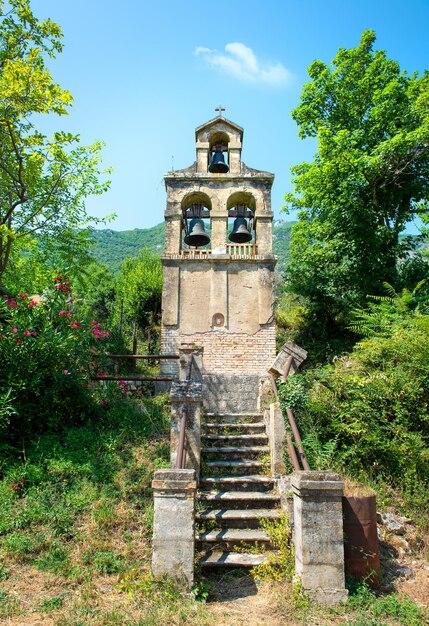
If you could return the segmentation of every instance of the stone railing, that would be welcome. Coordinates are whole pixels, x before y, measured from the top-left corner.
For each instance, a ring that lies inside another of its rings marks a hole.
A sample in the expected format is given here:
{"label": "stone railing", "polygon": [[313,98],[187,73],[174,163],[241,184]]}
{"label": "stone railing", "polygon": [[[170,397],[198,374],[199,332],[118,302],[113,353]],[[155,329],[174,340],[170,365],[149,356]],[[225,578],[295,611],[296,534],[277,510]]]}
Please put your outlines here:
{"label": "stone railing", "polygon": [[171,577],[189,592],[194,581],[194,549],[195,545],[194,528],[196,487],[199,481],[201,448],[200,424],[202,405],[202,362],[203,348],[193,343],[180,344],[179,380],[173,382],[171,389],[171,435],[170,440],[172,469],[163,469],[155,472],[152,484],[154,495],[154,509],[152,571],[155,578]]}
{"label": "stone railing", "polygon": [[[249,243],[245,244],[226,244],[223,249],[225,254],[227,254],[233,257],[254,257],[258,255],[258,246],[254,243]],[[181,258],[194,259],[202,259],[209,258],[213,253],[212,249],[201,249],[187,248],[181,250],[179,255]]]}
{"label": "stone railing", "polygon": [[211,253],[212,253],[211,249],[182,249],[181,252],[181,257],[186,258],[192,258],[202,259],[210,257]]}
{"label": "stone railing", "polygon": [[252,243],[246,244],[226,244],[226,252],[232,256],[247,257],[255,257],[258,253],[258,248],[256,244]]}

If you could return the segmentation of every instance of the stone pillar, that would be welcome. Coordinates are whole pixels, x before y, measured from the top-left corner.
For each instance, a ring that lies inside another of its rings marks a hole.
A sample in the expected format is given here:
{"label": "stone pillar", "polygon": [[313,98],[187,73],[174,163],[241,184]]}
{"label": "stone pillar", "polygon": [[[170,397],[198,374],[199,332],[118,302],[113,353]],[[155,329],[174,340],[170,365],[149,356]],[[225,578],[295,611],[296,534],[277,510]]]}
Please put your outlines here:
{"label": "stone pillar", "polygon": [[278,477],[285,474],[284,451],[284,443],[286,432],[283,416],[279,401],[274,403],[270,404],[267,428],[270,445],[271,467],[272,474],[276,477]]}
{"label": "stone pillar", "polygon": [[202,383],[195,381],[173,381],[170,394],[171,402],[171,434],[170,445],[171,465],[175,468],[179,441],[180,424],[185,411],[186,417],[185,442],[185,468],[195,469],[197,478],[199,480],[200,468],[201,446],[201,434],[200,429],[202,401]]}
{"label": "stone pillar", "polygon": [[[188,374],[190,371],[190,380],[195,381],[202,381],[203,355],[203,346],[191,342],[189,343],[181,343],[179,349],[179,380],[183,382],[187,380]],[[189,370],[189,367],[191,362],[192,364]]]}
{"label": "stone pillar", "polygon": [[345,588],[343,530],[342,507],[341,500],[344,484],[336,473],[328,471],[301,471],[294,475],[291,480],[294,498],[294,525],[296,574],[301,580],[304,591],[311,597],[324,604],[336,604],[347,599],[348,592]]}
{"label": "stone pillar", "polygon": [[219,215],[213,212],[211,216],[211,245],[212,253],[217,254],[226,254],[226,249],[227,223],[228,219],[226,215],[223,214]]}
{"label": "stone pillar", "polygon": [[163,469],[155,472],[152,484],[154,495],[154,512],[152,554],[152,573],[155,578],[171,577],[188,590],[192,588],[194,577],[194,547],[195,542],[194,531],[194,507],[196,487],[195,471],[188,469]]}

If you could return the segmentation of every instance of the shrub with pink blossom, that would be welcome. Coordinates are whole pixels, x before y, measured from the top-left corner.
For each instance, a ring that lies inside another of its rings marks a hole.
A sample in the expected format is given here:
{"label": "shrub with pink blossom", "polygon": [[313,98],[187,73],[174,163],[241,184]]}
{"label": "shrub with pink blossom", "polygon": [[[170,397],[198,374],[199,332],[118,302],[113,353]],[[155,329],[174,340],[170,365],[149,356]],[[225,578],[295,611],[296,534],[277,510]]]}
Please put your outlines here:
{"label": "shrub with pink blossom", "polygon": [[26,434],[60,428],[68,424],[81,422],[101,409],[102,403],[96,398],[90,378],[100,366],[100,355],[106,351],[109,334],[95,319],[89,324],[78,318],[74,308],[71,283],[66,275],[59,274],[54,278],[53,285],[40,296],[21,294],[0,296],[0,431],[9,438],[15,439]]}

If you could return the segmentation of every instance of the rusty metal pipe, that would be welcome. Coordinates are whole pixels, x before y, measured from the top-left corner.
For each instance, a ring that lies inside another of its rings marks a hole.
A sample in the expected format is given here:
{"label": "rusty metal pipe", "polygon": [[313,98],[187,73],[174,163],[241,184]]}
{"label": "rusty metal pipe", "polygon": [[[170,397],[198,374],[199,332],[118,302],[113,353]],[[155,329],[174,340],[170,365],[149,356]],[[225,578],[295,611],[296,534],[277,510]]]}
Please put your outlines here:
{"label": "rusty metal pipe", "polygon": [[301,469],[298,458],[296,454],[295,448],[292,442],[291,436],[287,432],[286,437],[288,455],[292,465],[295,471],[300,471]]}
{"label": "rusty metal pipe", "polygon": [[288,359],[286,363],[283,375],[285,380],[287,378],[290,372],[291,367],[293,362],[293,356],[291,355]]}
{"label": "rusty metal pipe", "polygon": [[278,395],[278,390],[275,379],[274,375],[271,373],[269,373],[269,375],[271,383],[274,393],[276,400],[278,400],[279,394]]}
{"label": "rusty metal pipe", "polygon": [[116,376],[105,375],[101,376],[95,376],[91,377],[92,380],[107,381],[109,380],[126,381],[173,381],[177,379],[177,377],[171,376],[142,376],[136,377],[124,375],[125,376]]}
{"label": "rusty metal pipe", "polygon": [[307,460],[306,455],[303,448],[302,443],[296,422],[295,421],[292,410],[288,408],[286,410],[289,423],[292,430],[293,434],[298,450],[299,455],[303,466],[304,470],[310,471],[310,467]]}
{"label": "rusty metal pipe", "polygon": [[177,455],[176,462],[176,469],[183,469],[184,461],[184,448],[186,428],[186,420],[187,416],[185,407],[183,407],[182,412],[180,424],[179,438]]}
{"label": "rusty metal pipe", "polygon": [[157,360],[180,359],[179,355],[174,354],[154,355],[120,354],[107,354],[106,356],[113,359],[136,359]]}
{"label": "rusty metal pipe", "polygon": [[[289,433],[286,434],[287,447],[289,459],[295,471],[300,471],[301,469],[297,455]],[[278,390],[274,375],[271,372],[269,375],[275,396],[277,401],[279,397]],[[290,364],[289,367],[290,370]]]}

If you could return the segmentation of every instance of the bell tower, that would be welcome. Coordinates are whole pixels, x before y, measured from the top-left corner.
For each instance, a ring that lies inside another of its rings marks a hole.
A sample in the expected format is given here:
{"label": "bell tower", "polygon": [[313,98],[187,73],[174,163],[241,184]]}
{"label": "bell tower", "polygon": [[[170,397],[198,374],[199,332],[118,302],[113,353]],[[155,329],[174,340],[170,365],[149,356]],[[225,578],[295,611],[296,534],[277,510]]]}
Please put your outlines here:
{"label": "bell tower", "polygon": [[[272,253],[272,230],[271,189],[275,175],[271,173],[250,168],[242,162],[243,128],[222,116],[223,107],[217,107],[218,116],[195,128],[196,161],[188,168],[166,173],[165,180],[167,199],[165,214],[166,233],[163,266],[163,294],[161,340],[161,353],[176,353],[180,344],[195,343],[203,347],[203,370],[204,400],[207,410],[214,412],[255,412],[260,382],[267,377],[267,369],[275,357],[275,333],[273,307],[273,290],[275,258]],[[163,366],[163,373],[174,373],[175,363],[171,361]]]}

